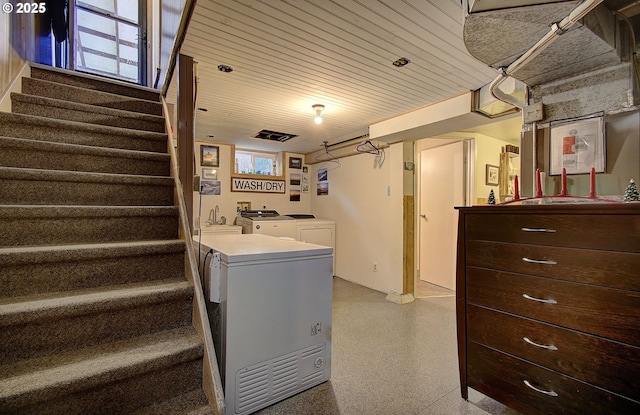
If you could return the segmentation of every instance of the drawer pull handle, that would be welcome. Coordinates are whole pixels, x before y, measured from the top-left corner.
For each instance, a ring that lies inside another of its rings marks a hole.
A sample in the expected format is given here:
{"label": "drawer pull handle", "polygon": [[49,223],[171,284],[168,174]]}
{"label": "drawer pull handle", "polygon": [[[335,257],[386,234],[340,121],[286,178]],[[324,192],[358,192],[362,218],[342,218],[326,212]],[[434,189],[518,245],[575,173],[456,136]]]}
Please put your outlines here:
{"label": "drawer pull handle", "polygon": [[554,233],[557,231],[554,229],[540,228],[536,228],[522,227],[521,230],[525,232],[535,232],[550,233]]}
{"label": "drawer pull handle", "polygon": [[556,265],[557,263],[557,261],[551,260],[543,260],[533,259],[525,257],[524,257],[521,259],[525,262],[538,264],[551,265]]}
{"label": "drawer pull handle", "polygon": [[543,299],[532,297],[527,294],[523,294],[522,296],[527,299],[529,300],[536,301],[549,304],[557,304],[557,301],[552,299]]}
{"label": "drawer pull handle", "polygon": [[523,380],[523,383],[528,387],[539,393],[540,393],[553,397],[557,397],[558,395],[556,392],[552,391],[546,391],[538,388],[534,386],[527,380]]}
{"label": "drawer pull handle", "polygon": [[530,340],[529,338],[525,337],[523,337],[523,340],[527,343],[534,346],[554,351],[558,350],[558,348],[554,345],[547,345],[539,344]]}

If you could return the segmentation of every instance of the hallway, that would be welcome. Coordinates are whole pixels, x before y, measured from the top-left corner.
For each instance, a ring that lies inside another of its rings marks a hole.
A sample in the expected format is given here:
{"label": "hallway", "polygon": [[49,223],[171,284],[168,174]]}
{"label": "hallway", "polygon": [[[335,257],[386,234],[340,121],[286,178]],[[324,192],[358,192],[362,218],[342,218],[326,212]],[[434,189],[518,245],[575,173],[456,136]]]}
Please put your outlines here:
{"label": "hallway", "polygon": [[468,403],[461,398],[459,387],[455,322],[455,296],[422,298],[402,306],[386,301],[384,294],[338,278],[334,278],[332,356],[332,376],[330,381],[257,412],[261,415],[364,415],[376,414],[397,415],[517,415],[518,413],[473,390]]}

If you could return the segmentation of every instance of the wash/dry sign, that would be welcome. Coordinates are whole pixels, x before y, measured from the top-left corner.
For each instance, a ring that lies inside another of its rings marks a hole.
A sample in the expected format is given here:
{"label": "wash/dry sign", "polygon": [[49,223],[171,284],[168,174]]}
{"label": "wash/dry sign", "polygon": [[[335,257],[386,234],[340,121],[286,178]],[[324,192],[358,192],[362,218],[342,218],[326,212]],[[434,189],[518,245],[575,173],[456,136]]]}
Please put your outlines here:
{"label": "wash/dry sign", "polygon": [[254,179],[236,178],[232,178],[232,184],[231,191],[242,192],[278,193],[285,193],[285,180],[272,180]]}

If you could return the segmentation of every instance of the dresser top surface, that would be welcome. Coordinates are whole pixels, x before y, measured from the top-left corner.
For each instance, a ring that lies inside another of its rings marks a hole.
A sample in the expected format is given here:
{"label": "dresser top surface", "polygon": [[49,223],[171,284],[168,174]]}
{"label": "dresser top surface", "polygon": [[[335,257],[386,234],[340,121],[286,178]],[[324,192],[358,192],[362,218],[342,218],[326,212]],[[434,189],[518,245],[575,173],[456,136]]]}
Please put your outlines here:
{"label": "dresser top surface", "polygon": [[464,213],[502,214],[507,213],[511,214],[516,213],[556,214],[609,214],[614,215],[618,214],[627,215],[640,215],[640,203],[634,202],[626,203],[562,204],[534,205],[487,205],[464,207],[456,207],[456,209]]}

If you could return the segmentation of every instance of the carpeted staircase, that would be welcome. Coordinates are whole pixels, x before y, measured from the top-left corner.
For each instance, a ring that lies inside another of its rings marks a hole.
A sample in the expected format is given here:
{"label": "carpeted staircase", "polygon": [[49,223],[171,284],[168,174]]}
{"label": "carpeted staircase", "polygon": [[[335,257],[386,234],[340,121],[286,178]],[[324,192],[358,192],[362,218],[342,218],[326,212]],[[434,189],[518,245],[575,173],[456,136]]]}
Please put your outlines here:
{"label": "carpeted staircase", "polygon": [[22,94],[11,93],[12,113],[0,113],[0,414],[214,414],[203,389],[203,341],[192,324],[194,288],[185,277],[185,241],[179,238],[179,213],[174,204],[174,180],[170,175],[171,160],[167,152],[167,136],[158,92],[35,67],[31,68],[31,78],[23,78]]}

